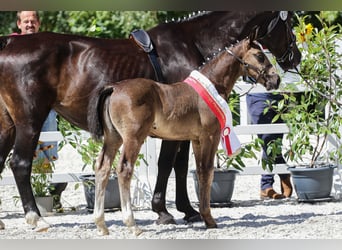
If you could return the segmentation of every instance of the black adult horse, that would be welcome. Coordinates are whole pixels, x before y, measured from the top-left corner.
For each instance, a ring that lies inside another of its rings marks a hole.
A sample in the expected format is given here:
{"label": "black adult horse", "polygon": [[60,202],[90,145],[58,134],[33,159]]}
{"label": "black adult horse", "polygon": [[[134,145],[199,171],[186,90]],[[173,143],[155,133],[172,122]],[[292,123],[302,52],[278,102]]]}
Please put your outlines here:
{"label": "black adult horse", "polygon": [[[46,227],[41,217],[33,196],[30,181],[32,159],[42,125],[51,108],[55,109],[59,114],[78,127],[88,131],[88,108],[91,112],[96,107],[88,106],[90,98],[98,94],[98,90],[108,83],[130,78],[142,77],[155,79],[155,73],[148,57],[131,39],[99,39],[72,35],[48,33],[43,32],[35,34],[22,36],[0,37],[0,170],[3,171],[5,160],[13,147],[13,154],[10,165],[14,175],[28,223],[36,226],[39,221],[37,230]],[[161,24],[149,30],[149,34],[159,55],[159,60],[165,82],[174,82],[182,80],[188,75],[190,71],[203,63],[206,56],[245,37],[253,30],[257,30],[257,40],[275,55],[281,67],[286,70],[295,67],[300,61],[301,56],[292,33],[290,17],[287,12],[209,12],[192,17],[187,20]],[[159,214],[158,223],[173,223],[173,217],[165,208],[165,196],[167,180],[173,166],[176,174],[176,202],[178,210],[185,212],[185,219],[189,221],[198,219],[200,214],[191,207],[186,190],[186,182],[189,142],[163,141],[158,164],[158,178],[152,203],[154,211]]]}

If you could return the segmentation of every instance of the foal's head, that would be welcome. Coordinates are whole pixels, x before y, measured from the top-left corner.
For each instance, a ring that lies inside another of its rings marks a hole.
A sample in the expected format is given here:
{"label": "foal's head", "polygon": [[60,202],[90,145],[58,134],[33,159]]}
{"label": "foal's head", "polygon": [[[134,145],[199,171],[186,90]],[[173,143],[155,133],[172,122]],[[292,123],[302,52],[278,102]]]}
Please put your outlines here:
{"label": "foal's head", "polygon": [[260,46],[260,45],[253,41],[253,39],[245,39],[232,48],[227,50],[228,53],[241,63],[240,67],[242,71],[242,74],[246,80],[246,78],[253,83],[259,83],[263,85],[267,90],[276,89],[279,87],[280,82],[280,78],[276,71],[276,68],[272,65]]}

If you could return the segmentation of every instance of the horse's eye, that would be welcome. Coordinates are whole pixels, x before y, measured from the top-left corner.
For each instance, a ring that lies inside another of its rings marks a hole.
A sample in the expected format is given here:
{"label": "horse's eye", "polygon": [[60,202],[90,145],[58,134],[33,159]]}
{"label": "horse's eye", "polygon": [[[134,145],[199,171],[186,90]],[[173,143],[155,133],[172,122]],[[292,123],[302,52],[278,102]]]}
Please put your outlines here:
{"label": "horse's eye", "polygon": [[264,54],[260,53],[256,54],[255,56],[259,63],[264,63],[265,59],[265,58]]}

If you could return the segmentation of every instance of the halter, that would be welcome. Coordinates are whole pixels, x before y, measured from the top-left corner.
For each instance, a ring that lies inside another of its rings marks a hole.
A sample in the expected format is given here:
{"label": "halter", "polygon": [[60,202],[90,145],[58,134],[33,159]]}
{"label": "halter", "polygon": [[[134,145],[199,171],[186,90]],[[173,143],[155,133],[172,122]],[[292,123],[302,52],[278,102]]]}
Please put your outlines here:
{"label": "halter", "polygon": [[[261,77],[265,79],[265,77],[266,69],[264,68],[261,70],[260,70],[256,67],[253,65],[249,64],[243,60],[239,57],[234,54],[230,49],[226,48],[225,49],[227,52],[229,54],[235,58],[243,67],[244,74],[243,76],[243,80],[252,84],[255,85]],[[254,70],[258,75],[258,76],[256,79],[248,75],[248,69]]]}
{"label": "halter", "polygon": [[280,11],[278,15],[271,20],[268,26],[266,34],[259,38],[257,38],[261,40],[263,39],[271,33],[277,25],[279,21],[280,20],[285,23],[286,31],[286,35],[290,34],[290,37],[291,41],[287,49],[283,54],[282,56],[278,57],[276,57],[276,61],[279,63],[283,63],[287,60],[292,61],[294,55],[293,51],[293,47],[295,46],[296,39],[289,26],[287,20],[288,16],[288,12],[286,11]]}

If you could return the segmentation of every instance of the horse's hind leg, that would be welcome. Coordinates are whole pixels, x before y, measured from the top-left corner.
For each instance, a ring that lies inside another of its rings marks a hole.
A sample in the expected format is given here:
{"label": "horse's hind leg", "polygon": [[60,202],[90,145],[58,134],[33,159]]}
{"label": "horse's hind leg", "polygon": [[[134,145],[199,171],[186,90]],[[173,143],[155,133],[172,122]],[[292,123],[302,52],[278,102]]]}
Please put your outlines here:
{"label": "horse's hind leg", "polygon": [[97,225],[98,235],[108,235],[109,233],[108,229],[105,223],[104,213],[104,209],[105,191],[111,171],[111,167],[115,156],[121,144],[121,138],[117,137],[116,143],[114,137],[106,137],[114,140],[110,140],[112,143],[109,142],[109,140],[105,140],[103,147],[97,159],[95,167],[95,199],[94,212],[93,212],[95,220],[95,224]]}
{"label": "horse's hind leg", "polygon": [[187,190],[187,175],[188,171],[189,153],[190,141],[183,141],[180,146],[180,149],[177,155],[174,167],[176,179],[176,204],[177,210],[185,213],[185,217],[183,219],[188,222],[194,222],[202,220],[200,214],[191,206]]}
{"label": "horse's hind leg", "polygon": [[[13,122],[8,115],[8,114],[5,109],[4,109],[0,106],[0,174],[4,170],[7,157],[13,146],[15,137],[15,128]],[[2,104],[0,100],[0,105]]]}
{"label": "horse's hind leg", "polygon": [[123,221],[130,231],[136,235],[142,234],[142,231],[136,224],[133,214],[131,202],[130,185],[131,187],[131,179],[133,175],[134,167],[136,161],[143,141],[140,143],[138,139],[132,134],[131,138],[125,141],[124,141],[120,159],[118,166],[116,170],[118,176],[118,180],[120,189],[121,209],[122,211]]}
{"label": "horse's hind leg", "polygon": [[[5,113],[0,112],[0,174],[1,174],[5,167],[5,163],[8,155],[12,148],[14,143],[15,133],[15,129],[13,123]],[[4,229],[5,228],[5,224],[0,220],[0,229]]]}

